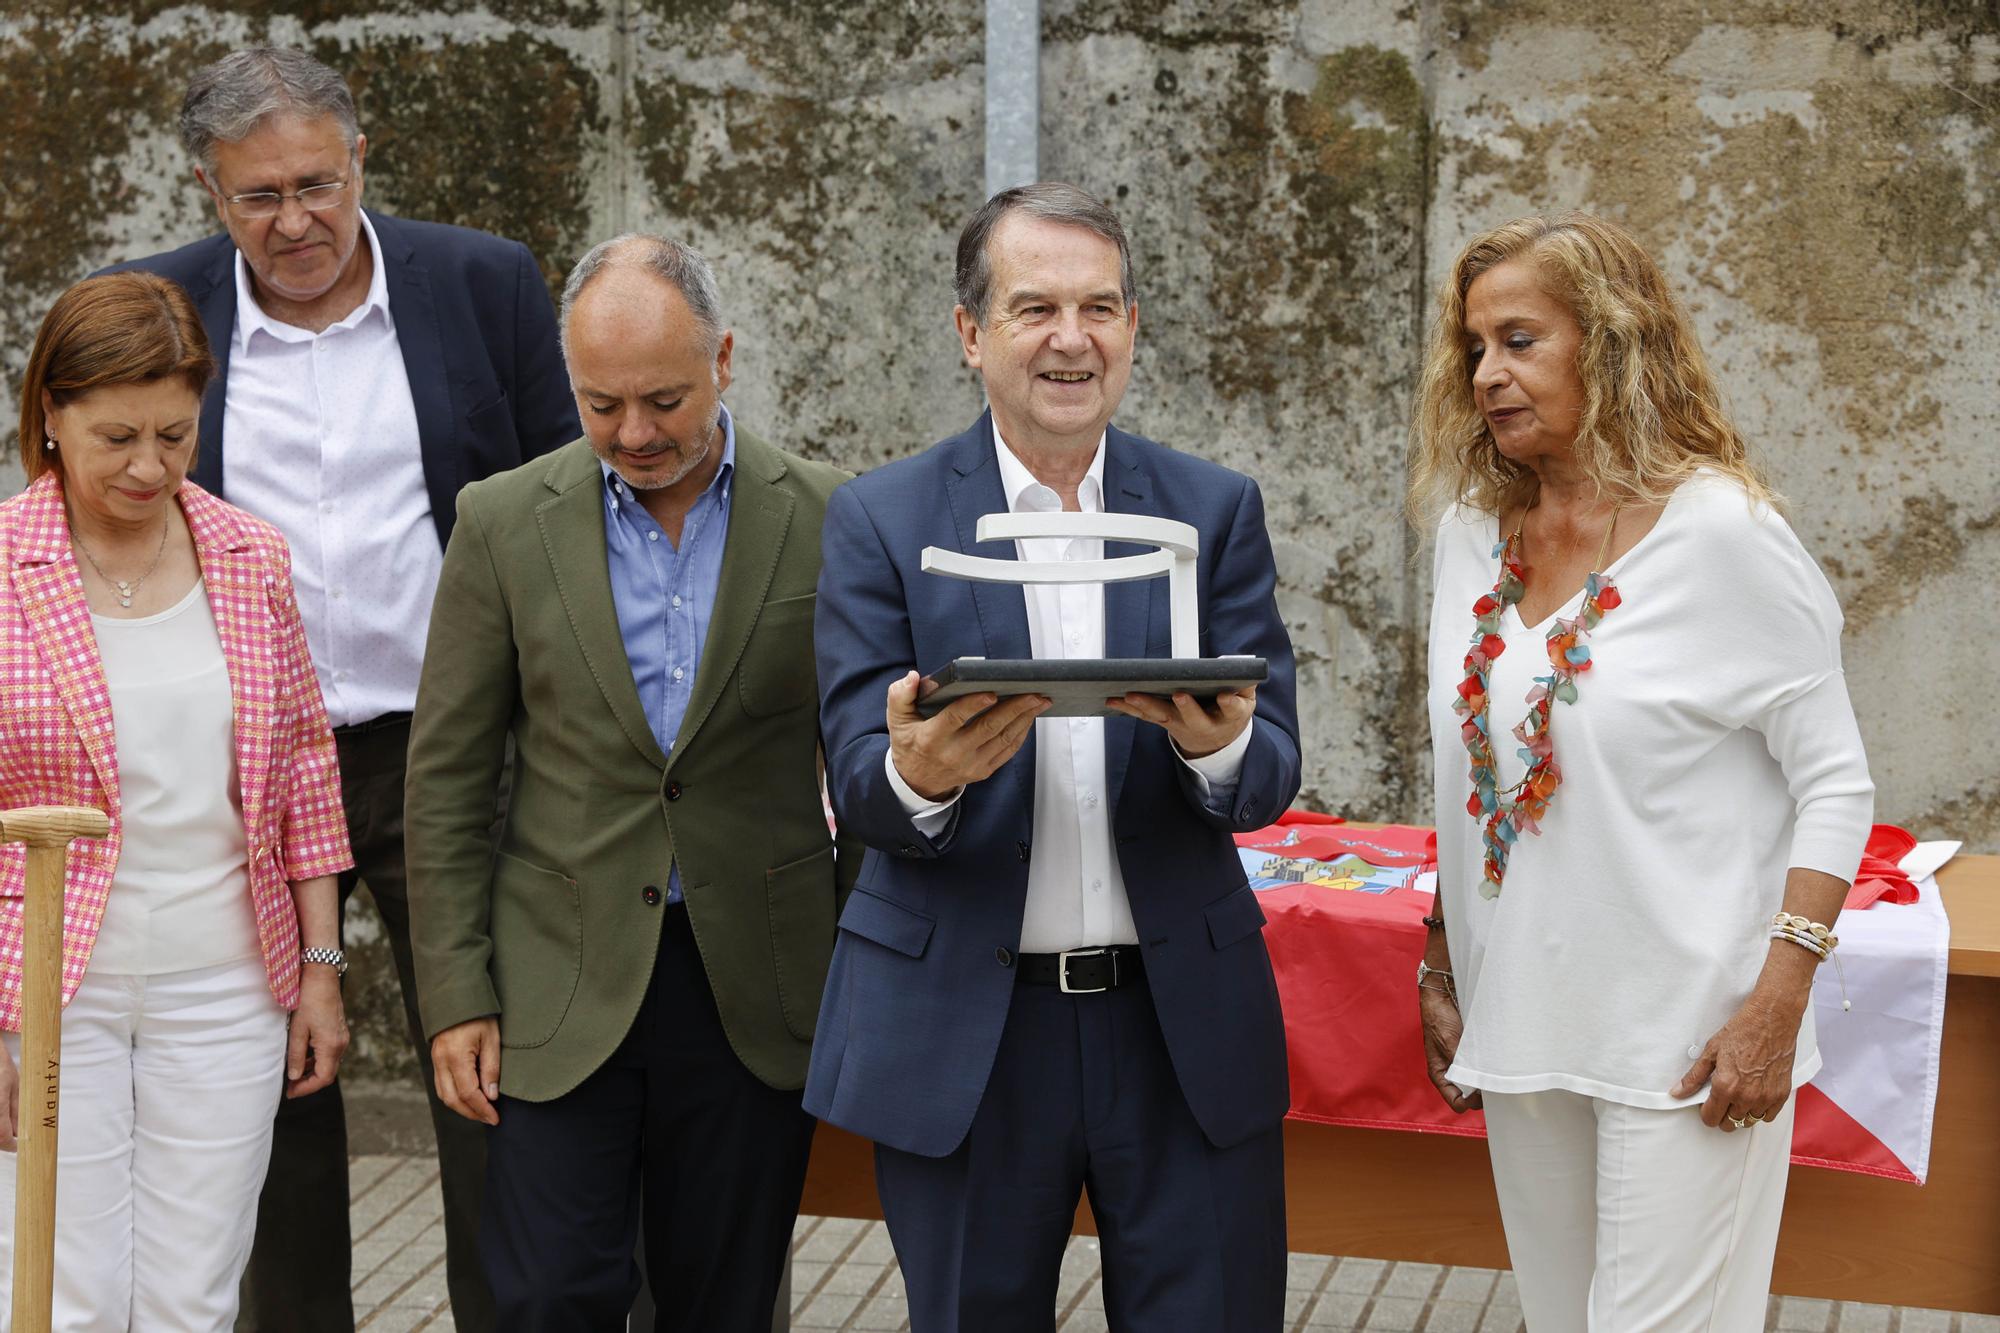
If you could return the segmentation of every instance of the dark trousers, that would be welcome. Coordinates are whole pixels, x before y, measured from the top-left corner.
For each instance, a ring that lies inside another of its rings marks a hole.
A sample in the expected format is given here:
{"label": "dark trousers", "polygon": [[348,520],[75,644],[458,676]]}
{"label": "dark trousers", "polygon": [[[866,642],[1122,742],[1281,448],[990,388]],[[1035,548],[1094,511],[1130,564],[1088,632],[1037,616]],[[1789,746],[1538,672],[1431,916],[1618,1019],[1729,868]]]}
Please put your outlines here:
{"label": "dark trousers", "polygon": [[1204,1333],[1277,1333],[1283,1322],[1286,1260],[1281,1126],[1225,1150],[1212,1147],[1193,1118],[1178,1085],[1145,984],[1079,996],[1024,983],[1017,986],[987,1088],[966,1140],[950,1155],[934,1159],[877,1146],[877,1183],[889,1231],[902,1267],[914,1333],[1052,1333],[1060,1265],[1080,1195],[1086,1188],[1101,1237],[1105,1311],[1112,1333],[1200,1330]]}
{"label": "dark trousers", "polygon": [[[443,1194],[448,1287],[455,1326],[466,1333],[485,1333],[493,1327],[492,1303],[478,1261],[477,1242],[487,1129],[450,1111],[435,1096],[430,1055],[418,1015],[403,848],[403,797],[409,727],[406,718],[343,728],[336,733],[343,797],[356,868],[339,878],[342,909],[358,882],[366,884],[381,917],[396,967],[411,1041],[417,1051],[437,1141]],[[270,1167],[262,1193],[251,1260],[245,1275],[238,1333],[351,1333],[354,1327],[351,1286],[347,1132],[339,1082],[318,1093],[279,1104]]]}
{"label": "dark trousers", "polygon": [[541,1104],[502,1096],[489,1142],[481,1248],[496,1301],[498,1328],[523,1333],[622,1333],[640,1285],[634,1244],[643,1212],[646,1271],[661,1333],[769,1333],[803,1186],[814,1121],[801,1110],[801,1092],[772,1090],[744,1068],[727,1042],[683,906],[663,907],[662,938],[648,989],[631,1029],[609,1060],[569,1094]]}

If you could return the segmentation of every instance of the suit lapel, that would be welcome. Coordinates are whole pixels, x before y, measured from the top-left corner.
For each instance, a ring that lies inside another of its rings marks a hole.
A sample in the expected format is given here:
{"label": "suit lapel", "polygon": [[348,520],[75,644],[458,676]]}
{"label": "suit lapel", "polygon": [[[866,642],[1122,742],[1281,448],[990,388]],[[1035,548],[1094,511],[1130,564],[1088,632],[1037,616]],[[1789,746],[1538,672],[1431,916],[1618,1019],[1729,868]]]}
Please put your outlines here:
{"label": "suit lapel", "polygon": [[465,480],[461,473],[444,342],[429,270],[421,264],[396,220],[370,211],[368,215],[380,246],[392,319],[404,363],[417,425],[424,473],[442,545],[458,491]]}
{"label": "suit lapel", "polygon": [[227,384],[237,311],[237,297],[234,269],[236,251],[232,243],[225,243],[205,274],[206,288],[193,297],[217,363],[217,372],[204,397],[198,425],[196,462],[189,477],[212,495],[221,495],[224,476],[224,427]]}
{"label": "suit lapel", "polygon": [[609,575],[604,512],[606,503],[601,472],[587,445],[578,442],[553,454],[544,479],[555,494],[536,509],[536,518],[568,620],[594,678],[610,710],[634,747],[651,763],[664,769],[667,761],[652,732],[638,694],[620,630]]}
{"label": "suit lapel", "polygon": [[14,556],[22,612],[111,809],[116,811],[118,798],[117,770],[110,698],[77,563],[71,549],[59,475],[49,471],[28,489],[21,512]]}
{"label": "suit lapel", "polygon": [[235,745],[246,828],[257,830],[265,801],[276,706],[276,676],[271,649],[277,635],[264,568],[251,549],[248,535],[230,513],[196,486],[183,487],[181,496],[231,684]]}
{"label": "suit lapel", "polygon": [[[1017,554],[1014,542],[976,543],[977,519],[989,513],[1008,513],[1009,509],[994,451],[998,447],[992,434],[989,416],[954,443],[946,492],[956,531],[958,552],[986,558],[1016,560]],[[1033,654],[1022,585],[979,582],[969,582],[986,657],[997,659],[1030,659]]]}
{"label": "suit lapel", "polygon": [[[946,490],[961,552],[994,559],[1017,560],[1016,545],[1011,541],[980,544],[975,541],[977,520],[985,514],[1010,512],[994,449],[998,448],[989,413],[953,445]],[[986,658],[1022,660],[1033,658],[1032,640],[1028,626],[1024,585],[969,582]],[[1031,726],[1025,743],[1006,767],[1011,770],[1028,809],[1033,810],[1037,726]],[[919,664],[919,670],[940,668],[943,664]]]}
{"label": "suit lapel", "polygon": [[792,516],[793,498],[774,484],[787,470],[778,453],[738,426],[736,437],[736,463],[729,503],[729,523],[716,597],[695,680],[669,762],[684,752],[709,715],[746,648],[777,567]]}
{"label": "suit lapel", "polygon": [[[1105,653],[1110,658],[1137,658],[1146,656],[1155,592],[1163,586],[1161,578],[1110,583],[1105,586]],[[1104,489],[1105,512],[1161,516],[1153,497],[1152,478],[1139,466],[1131,439],[1113,427],[1107,431]],[[1104,733],[1107,791],[1115,810],[1129,761],[1137,723],[1129,717],[1115,716],[1106,719]],[[1106,542],[1105,558],[1142,554],[1150,548],[1130,543]]]}

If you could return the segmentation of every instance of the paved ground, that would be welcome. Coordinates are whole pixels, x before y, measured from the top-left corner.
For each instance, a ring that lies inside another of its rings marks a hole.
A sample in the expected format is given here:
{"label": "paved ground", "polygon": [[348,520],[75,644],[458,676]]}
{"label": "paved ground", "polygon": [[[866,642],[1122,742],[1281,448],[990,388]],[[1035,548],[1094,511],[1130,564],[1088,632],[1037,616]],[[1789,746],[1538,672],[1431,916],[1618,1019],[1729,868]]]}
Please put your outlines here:
{"label": "paved ground", "polygon": [[[1524,1333],[1512,1274],[1490,1270],[1293,1254],[1288,1277],[1287,1324],[1288,1333]],[[355,1158],[352,1169],[355,1298],[358,1325],[372,1333],[453,1330],[444,1280],[441,1204],[434,1165],[428,1158],[384,1155]],[[909,1328],[903,1288],[886,1232],[880,1222],[805,1217],[797,1225],[793,1247],[792,1328],[800,1333],[848,1330],[889,1333]],[[2000,1317],[1773,1297],[1767,1328],[1775,1333],[2000,1333]],[[1067,1250],[1058,1296],[1060,1333],[1104,1333],[1097,1241],[1078,1236]]]}

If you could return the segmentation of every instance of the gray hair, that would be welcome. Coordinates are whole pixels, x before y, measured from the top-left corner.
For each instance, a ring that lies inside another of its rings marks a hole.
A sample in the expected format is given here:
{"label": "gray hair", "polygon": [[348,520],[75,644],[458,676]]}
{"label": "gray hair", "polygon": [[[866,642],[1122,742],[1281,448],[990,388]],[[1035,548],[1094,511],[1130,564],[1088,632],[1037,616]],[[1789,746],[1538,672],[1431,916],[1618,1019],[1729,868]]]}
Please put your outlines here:
{"label": "gray hair", "polygon": [[627,233],[597,244],[571,270],[562,290],[559,311],[559,331],[565,363],[569,360],[569,326],[575,304],[586,287],[604,270],[621,267],[639,267],[672,284],[682,295],[712,354],[719,345],[723,332],[720,298],[712,268],[702,255],[685,244],[655,234]]}
{"label": "gray hair", "polygon": [[1017,211],[1042,220],[1083,228],[1116,244],[1119,256],[1122,299],[1128,310],[1137,298],[1128,240],[1116,213],[1078,186],[1060,182],[1041,182],[1011,188],[992,196],[969,220],[962,231],[957,246],[954,284],[957,303],[966,309],[975,324],[984,328],[991,294],[992,268],[989,250],[992,233],[1006,215]]}
{"label": "gray hair", "polygon": [[304,51],[289,48],[251,47],[231,53],[195,72],[184,97],[179,118],[179,133],[184,148],[206,170],[213,172],[216,144],[241,142],[271,116],[289,112],[311,120],[331,115],[339,125],[352,153],[359,134],[355,103],[342,76]]}

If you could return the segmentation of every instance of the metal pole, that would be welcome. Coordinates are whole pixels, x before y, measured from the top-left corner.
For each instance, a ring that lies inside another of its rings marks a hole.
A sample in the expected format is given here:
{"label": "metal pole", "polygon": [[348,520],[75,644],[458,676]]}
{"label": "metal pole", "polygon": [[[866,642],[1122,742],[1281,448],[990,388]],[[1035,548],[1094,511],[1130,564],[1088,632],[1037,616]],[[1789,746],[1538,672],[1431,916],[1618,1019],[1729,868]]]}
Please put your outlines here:
{"label": "metal pole", "polygon": [[110,822],[102,810],[67,807],[33,807],[0,813],[0,842],[27,844],[22,973],[22,1053],[18,1071],[17,1186],[11,1327],[18,1333],[45,1333],[51,1327],[59,1112],[65,864],[69,842],[76,837],[104,837]]}
{"label": "metal pole", "polygon": [[987,196],[1039,179],[1039,72],[1040,26],[1039,0],[986,0],[986,133],[985,182]]}

